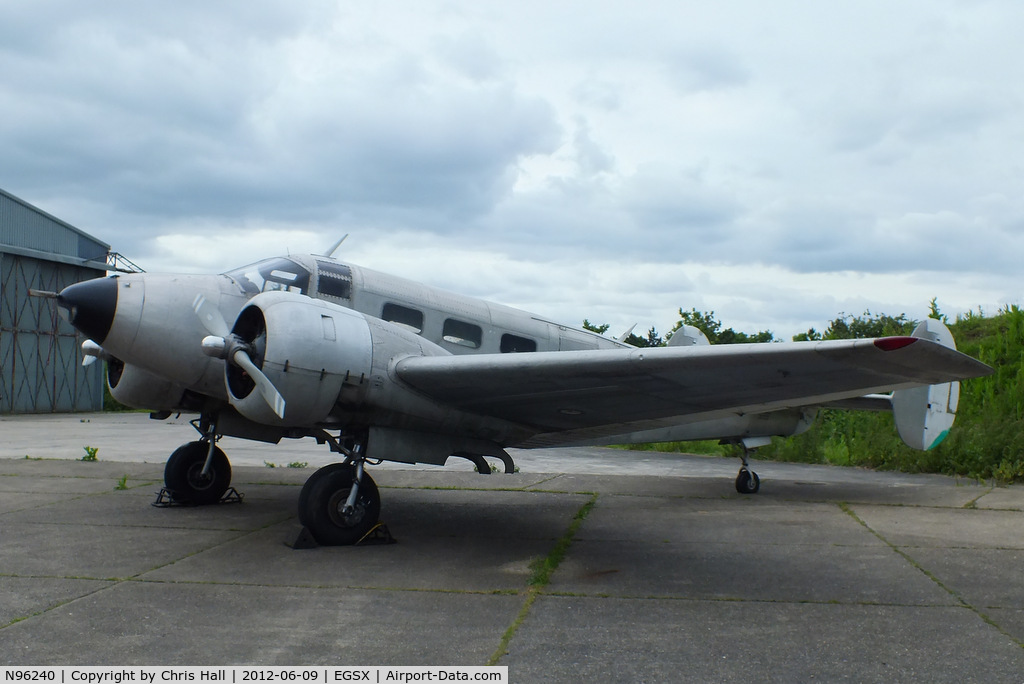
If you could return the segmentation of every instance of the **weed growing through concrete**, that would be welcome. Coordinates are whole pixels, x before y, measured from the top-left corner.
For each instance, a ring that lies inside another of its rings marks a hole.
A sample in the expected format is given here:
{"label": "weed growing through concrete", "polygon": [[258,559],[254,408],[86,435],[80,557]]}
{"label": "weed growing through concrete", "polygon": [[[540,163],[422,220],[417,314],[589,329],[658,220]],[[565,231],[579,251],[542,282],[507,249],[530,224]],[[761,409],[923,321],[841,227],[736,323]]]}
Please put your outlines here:
{"label": "weed growing through concrete", "polygon": [[566,533],[558,541],[546,557],[536,559],[530,565],[532,574],[528,582],[527,598],[513,622],[504,634],[496,650],[486,664],[495,666],[508,651],[508,646],[517,631],[529,614],[536,599],[549,583],[552,574],[561,563],[578,530],[597,502],[598,494],[590,493],[591,498],[576,513]]}

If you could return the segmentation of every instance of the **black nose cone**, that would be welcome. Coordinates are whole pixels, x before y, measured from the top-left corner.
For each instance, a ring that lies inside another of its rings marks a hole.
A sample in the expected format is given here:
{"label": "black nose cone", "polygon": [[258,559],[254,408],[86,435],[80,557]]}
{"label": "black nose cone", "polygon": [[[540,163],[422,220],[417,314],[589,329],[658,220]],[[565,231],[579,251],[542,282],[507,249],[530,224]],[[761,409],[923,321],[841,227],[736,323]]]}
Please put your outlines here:
{"label": "black nose cone", "polygon": [[57,301],[58,305],[67,312],[69,322],[76,328],[95,342],[102,345],[110,331],[114,318],[117,302],[117,277],[107,277],[86,281],[69,286],[59,293]]}

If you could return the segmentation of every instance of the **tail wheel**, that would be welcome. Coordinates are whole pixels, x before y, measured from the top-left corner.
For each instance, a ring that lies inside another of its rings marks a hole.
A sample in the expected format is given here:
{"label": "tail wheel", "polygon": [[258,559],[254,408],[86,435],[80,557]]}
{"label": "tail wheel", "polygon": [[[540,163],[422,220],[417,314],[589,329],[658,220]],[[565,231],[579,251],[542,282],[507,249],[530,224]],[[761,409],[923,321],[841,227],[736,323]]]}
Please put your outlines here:
{"label": "tail wheel", "polygon": [[208,474],[203,474],[209,448],[209,443],[196,441],[184,445],[173,452],[166,463],[164,477],[166,488],[172,492],[176,501],[198,504],[211,504],[220,501],[230,485],[231,477],[230,463],[222,450],[218,447],[214,447],[212,463]]}
{"label": "tail wheel", "polygon": [[319,544],[327,546],[356,544],[378,523],[380,508],[380,497],[378,489],[372,478],[365,471],[358,487],[358,493],[352,511],[346,512],[344,508],[352,488],[356,473],[355,467],[348,464],[332,464],[317,471],[308,479],[300,494],[298,507],[299,521],[308,529]]}
{"label": "tail wheel", "polygon": [[736,489],[738,493],[745,494],[753,494],[758,492],[760,483],[759,478],[756,473],[744,467],[740,470],[736,480]]}

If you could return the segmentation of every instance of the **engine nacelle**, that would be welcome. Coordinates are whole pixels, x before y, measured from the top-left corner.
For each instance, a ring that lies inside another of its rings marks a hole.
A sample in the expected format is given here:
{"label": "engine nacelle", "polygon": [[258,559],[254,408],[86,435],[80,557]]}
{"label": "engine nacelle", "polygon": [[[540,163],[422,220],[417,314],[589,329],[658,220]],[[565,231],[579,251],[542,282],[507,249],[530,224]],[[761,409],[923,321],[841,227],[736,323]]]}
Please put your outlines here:
{"label": "engine nacelle", "polygon": [[226,364],[226,383],[231,402],[238,412],[249,420],[268,425],[307,426],[323,422],[331,412],[345,387],[361,387],[371,373],[373,345],[368,324],[361,314],[346,308],[291,292],[278,291],[262,293],[253,298],[239,314],[231,332],[252,346],[251,358],[273,384],[285,400],[284,419],[275,414],[244,369],[232,363]]}
{"label": "engine nacelle", "polygon": [[113,398],[122,404],[133,408],[146,409],[153,411],[164,410],[173,410],[179,407],[185,389],[175,385],[166,379],[148,372],[136,366],[126,364],[115,358],[110,358],[107,363],[107,383]]}

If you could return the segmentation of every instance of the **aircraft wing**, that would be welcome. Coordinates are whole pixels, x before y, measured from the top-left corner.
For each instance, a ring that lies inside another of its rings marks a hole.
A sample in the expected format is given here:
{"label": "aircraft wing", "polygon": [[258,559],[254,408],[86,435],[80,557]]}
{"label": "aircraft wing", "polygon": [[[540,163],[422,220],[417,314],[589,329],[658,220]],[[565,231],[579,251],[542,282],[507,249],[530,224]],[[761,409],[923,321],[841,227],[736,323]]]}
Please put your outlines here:
{"label": "aircraft wing", "polygon": [[408,357],[398,361],[394,369],[399,378],[426,395],[460,409],[510,421],[528,429],[534,436],[516,447],[548,446],[738,414],[759,413],[788,407],[813,406],[862,395],[987,375],[992,369],[973,358],[929,340],[909,337],[809,342],[479,355]]}

